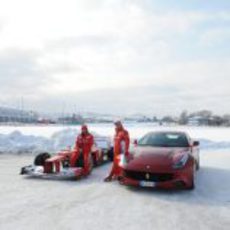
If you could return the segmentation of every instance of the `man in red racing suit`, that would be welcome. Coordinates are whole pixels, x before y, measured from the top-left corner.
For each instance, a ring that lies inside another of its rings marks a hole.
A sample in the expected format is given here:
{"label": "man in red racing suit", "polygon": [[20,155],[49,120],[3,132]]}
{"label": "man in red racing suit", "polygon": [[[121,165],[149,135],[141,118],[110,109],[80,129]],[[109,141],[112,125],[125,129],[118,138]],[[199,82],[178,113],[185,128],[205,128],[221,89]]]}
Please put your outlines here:
{"label": "man in red racing suit", "polygon": [[125,157],[128,157],[129,153],[129,149],[130,141],[129,134],[127,130],[125,130],[121,122],[119,121],[117,121],[113,124],[115,124],[115,128],[114,147],[114,156],[113,165],[110,173],[108,177],[105,178],[105,181],[108,182],[112,180],[113,179],[119,179],[119,176],[121,176],[121,169],[119,165],[119,162],[120,164],[122,154],[124,154]]}
{"label": "man in red racing suit", "polygon": [[90,165],[89,158],[92,147],[94,143],[94,139],[93,135],[89,133],[88,128],[86,125],[82,125],[81,129],[81,133],[77,138],[75,146],[75,150],[76,150],[72,155],[70,161],[70,166],[72,167],[76,167],[76,160],[78,159],[79,155],[79,151],[82,151],[83,157],[84,166],[83,171],[84,169],[83,173],[84,175],[88,175],[90,172]]}

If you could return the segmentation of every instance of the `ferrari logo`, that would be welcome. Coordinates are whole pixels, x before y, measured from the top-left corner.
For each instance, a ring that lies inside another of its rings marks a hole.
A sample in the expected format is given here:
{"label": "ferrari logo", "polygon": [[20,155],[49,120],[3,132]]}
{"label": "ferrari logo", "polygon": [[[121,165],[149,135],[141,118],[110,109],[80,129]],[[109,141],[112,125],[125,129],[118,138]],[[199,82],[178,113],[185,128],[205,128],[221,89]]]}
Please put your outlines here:
{"label": "ferrari logo", "polygon": [[150,178],[150,174],[148,173],[146,173],[145,177],[148,181]]}

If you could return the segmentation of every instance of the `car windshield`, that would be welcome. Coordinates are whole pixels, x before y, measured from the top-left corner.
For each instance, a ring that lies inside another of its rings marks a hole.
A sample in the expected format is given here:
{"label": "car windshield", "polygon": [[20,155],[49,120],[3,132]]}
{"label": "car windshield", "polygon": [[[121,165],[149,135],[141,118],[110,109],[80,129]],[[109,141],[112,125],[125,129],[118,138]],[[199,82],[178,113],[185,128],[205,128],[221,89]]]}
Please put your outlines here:
{"label": "car windshield", "polygon": [[139,140],[138,145],[141,146],[145,146],[162,147],[188,147],[189,145],[188,140],[185,134],[181,133],[151,133],[144,136],[144,137]]}

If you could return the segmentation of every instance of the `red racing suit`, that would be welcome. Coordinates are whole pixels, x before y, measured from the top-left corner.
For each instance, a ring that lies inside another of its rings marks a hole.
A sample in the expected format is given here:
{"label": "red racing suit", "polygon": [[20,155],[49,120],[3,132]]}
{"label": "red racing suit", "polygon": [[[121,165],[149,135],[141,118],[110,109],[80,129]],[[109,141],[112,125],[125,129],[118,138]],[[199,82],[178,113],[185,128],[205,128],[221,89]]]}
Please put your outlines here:
{"label": "red racing suit", "polygon": [[121,154],[123,154],[127,157],[129,153],[129,150],[130,140],[128,131],[123,128],[119,130],[116,130],[116,133],[114,139],[114,157],[112,169],[110,175],[111,177],[114,176],[116,177],[121,175],[121,169],[119,165],[121,158]]}
{"label": "red racing suit", "polygon": [[75,146],[76,152],[73,152],[72,157],[71,155],[70,165],[71,167],[75,167],[75,165],[76,161],[79,156],[79,152],[81,149],[83,154],[84,168],[84,174],[87,175],[89,174],[90,165],[89,158],[90,153],[93,145],[94,143],[94,136],[89,133],[85,134],[80,134],[77,138]]}

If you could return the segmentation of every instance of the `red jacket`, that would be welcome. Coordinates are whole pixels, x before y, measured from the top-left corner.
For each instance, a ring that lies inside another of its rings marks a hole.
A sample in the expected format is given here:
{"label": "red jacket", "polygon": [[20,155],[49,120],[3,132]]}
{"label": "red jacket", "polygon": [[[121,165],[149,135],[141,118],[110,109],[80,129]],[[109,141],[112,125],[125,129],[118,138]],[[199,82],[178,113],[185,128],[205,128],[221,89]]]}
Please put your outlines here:
{"label": "red jacket", "polygon": [[77,138],[76,143],[76,147],[82,149],[84,154],[88,154],[91,150],[94,143],[94,139],[93,134],[92,136],[89,132],[88,134],[80,134]]}
{"label": "red jacket", "polygon": [[129,134],[127,130],[123,129],[119,130],[116,130],[116,133],[114,139],[114,155],[116,156],[123,153],[123,154],[128,155],[129,148],[130,142]]}

